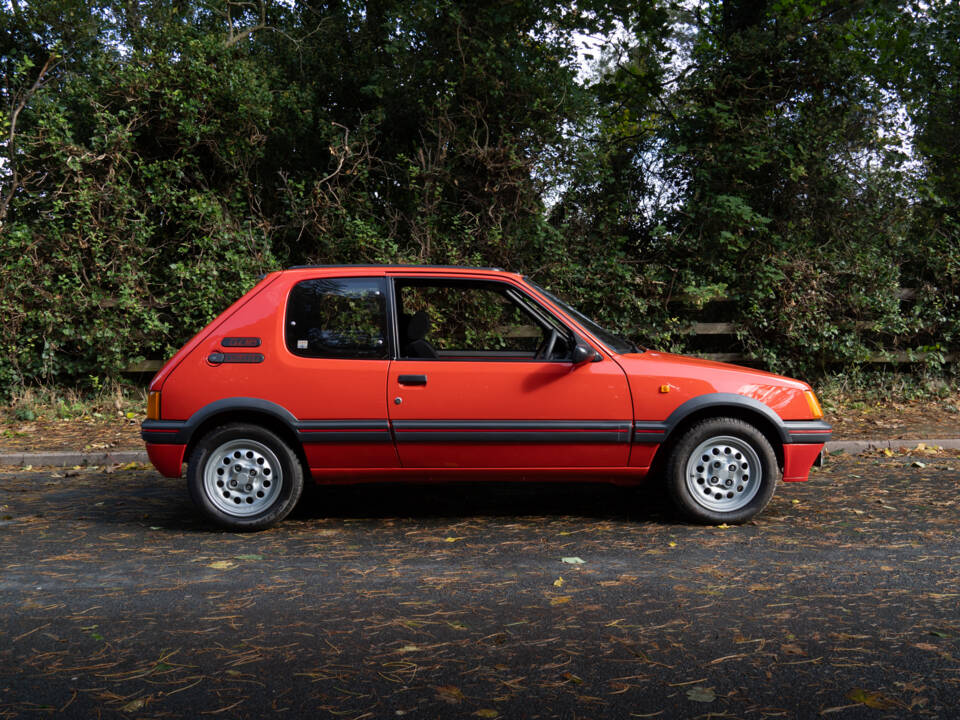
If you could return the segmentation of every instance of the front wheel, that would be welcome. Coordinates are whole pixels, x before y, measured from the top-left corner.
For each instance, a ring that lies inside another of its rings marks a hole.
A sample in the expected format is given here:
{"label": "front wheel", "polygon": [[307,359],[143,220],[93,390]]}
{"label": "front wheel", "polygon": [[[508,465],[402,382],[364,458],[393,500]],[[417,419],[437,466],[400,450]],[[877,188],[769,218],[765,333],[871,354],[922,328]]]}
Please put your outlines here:
{"label": "front wheel", "polygon": [[302,466],[291,447],[274,433],[260,426],[241,423],[219,426],[201,438],[193,450],[188,461],[187,482],[192,500],[207,517],[222,526],[235,531],[261,530],[270,527],[288,515],[299,499],[304,483]]}
{"label": "front wheel", "polygon": [[753,425],[737,418],[713,418],[698,423],[685,432],[674,447],[667,464],[667,480],[669,491],[676,505],[692,520],[712,524],[745,522],[764,509],[772,498],[781,475],[773,448],[765,436]]}

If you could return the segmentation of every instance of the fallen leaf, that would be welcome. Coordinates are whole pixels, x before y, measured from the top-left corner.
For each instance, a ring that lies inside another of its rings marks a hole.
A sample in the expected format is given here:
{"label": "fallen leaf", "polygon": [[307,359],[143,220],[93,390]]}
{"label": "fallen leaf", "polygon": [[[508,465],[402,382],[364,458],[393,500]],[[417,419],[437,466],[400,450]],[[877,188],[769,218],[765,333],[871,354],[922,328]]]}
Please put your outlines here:
{"label": "fallen leaf", "polygon": [[911,463],[911,467],[918,468],[922,469],[926,467],[926,463],[919,461],[913,461],[915,462]]}
{"label": "fallen leaf", "polygon": [[559,588],[563,585],[565,581],[564,580],[560,575],[553,583],[554,586]]}
{"label": "fallen leaf", "polygon": [[846,698],[853,701],[874,709],[889,709],[895,706],[890,700],[879,693],[866,691],[860,688],[855,688],[846,694]]}
{"label": "fallen leaf", "polygon": [[800,500],[798,499],[792,499],[791,502],[793,504],[799,504],[800,502]]}
{"label": "fallen leaf", "polygon": [[465,697],[462,692],[458,687],[450,685],[433,688],[436,690],[438,699],[451,704],[459,704]]}
{"label": "fallen leaf", "polygon": [[239,560],[262,560],[263,556],[259,554],[242,554],[233,557]]}
{"label": "fallen leaf", "polygon": [[883,454],[888,457],[893,457],[894,453],[890,448],[884,448],[883,450]]}
{"label": "fallen leaf", "polygon": [[582,684],[583,680],[578,676],[574,674],[569,672],[565,672],[563,677],[574,684]]}
{"label": "fallen leaf", "polygon": [[451,543],[456,542],[463,539],[463,537],[446,537],[445,539],[444,537],[444,542]]}
{"label": "fallen leaf", "polygon": [[227,570],[232,568],[235,566],[233,562],[225,560],[221,560],[209,564],[208,567],[215,569],[222,570]]}
{"label": "fallen leaf", "polygon": [[728,529],[731,527],[725,523],[722,523],[718,525],[714,527],[716,527],[719,529]]}
{"label": "fallen leaf", "polygon": [[577,565],[585,564],[585,561],[578,557],[573,556],[571,557],[565,557],[561,558],[561,561],[566,564]]}
{"label": "fallen leaf", "polygon": [[572,598],[569,596],[558,596],[551,598],[550,602],[551,606],[555,606],[568,603]]}
{"label": "fallen leaf", "polygon": [[800,647],[795,644],[786,643],[788,644],[781,644],[781,649],[785,654],[802,656],[806,655],[805,651]]}
{"label": "fallen leaf", "polygon": [[702,703],[708,703],[712,702],[717,698],[712,688],[708,688],[701,686],[696,686],[687,690],[686,694],[689,700]]}
{"label": "fallen leaf", "polygon": [[672,541],[668,543],[669,548],[670,547],[676,547],[677,545],[677,543],[673,541]]}
{"label": "fallen leaf", "polygon": [[126,713],[134,712],[143,708],[149,702],[149,697],[145,698],[139,698],[129,702],[120,708],[122,712],[128,712]]}

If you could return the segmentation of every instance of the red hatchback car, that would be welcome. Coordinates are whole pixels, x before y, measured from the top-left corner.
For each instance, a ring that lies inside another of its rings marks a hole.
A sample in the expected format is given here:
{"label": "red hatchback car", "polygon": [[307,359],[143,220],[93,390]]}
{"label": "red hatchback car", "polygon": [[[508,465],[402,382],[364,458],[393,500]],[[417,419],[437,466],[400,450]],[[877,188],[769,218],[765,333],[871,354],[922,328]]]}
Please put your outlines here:
{"label": "red hatchback car", "polygon": [[780,480],[804,481],[831,431],[808,384],[757,370],[641,349],[611,333],[527,278],[497,269],[413,266],[316,266],[272,272],[185,345],[152,380],[142,436],[153,465],[167,477],[179,477],[186,461],[189,494],[207,517],[233,530],[264,529],[285,517],[298,501],[306,476],[323,483],[399,480],[495,479],[592,480],[636,484],[654,467],[664,474],[671,497],[690,519],[712,523],[740,523],[764,509]]}

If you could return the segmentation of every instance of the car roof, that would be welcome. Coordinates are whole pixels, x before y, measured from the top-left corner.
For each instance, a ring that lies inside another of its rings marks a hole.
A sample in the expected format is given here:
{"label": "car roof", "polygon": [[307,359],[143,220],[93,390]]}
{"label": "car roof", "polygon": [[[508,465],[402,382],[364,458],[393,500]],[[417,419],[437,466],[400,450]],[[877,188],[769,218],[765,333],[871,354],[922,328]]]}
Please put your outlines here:
{"label": "car roof", "polygon": [[365,271],[377,275],[395,273],[405,274],[422,272],[430,275],[451,276],[483,276],[498,275],[507,276],[517,279],[522,278],[520,274],[504,270],[503,268],[447,265],[386,264],[371,264],[301,265],[288,267],[282,272],[300,274],[309,271],[321,271],[321,275],[337,275],[344,271]]}

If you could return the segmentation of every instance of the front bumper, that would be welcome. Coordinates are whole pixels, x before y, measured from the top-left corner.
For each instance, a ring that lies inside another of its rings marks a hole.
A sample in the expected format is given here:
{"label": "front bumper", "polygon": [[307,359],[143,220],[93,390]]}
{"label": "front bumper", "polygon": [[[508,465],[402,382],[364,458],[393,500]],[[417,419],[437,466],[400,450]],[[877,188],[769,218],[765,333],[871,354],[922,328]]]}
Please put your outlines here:
{"label": "front bumper", "polygon": [[822,455],[825,444],[832,436],[832,426],[821,420],[809,421],[785,421],[784,425],[790,441],[783,444],[784,459],[783,478],[784,482],[802,482],[808,480],[811,467],[822,465]]}
{"label": "front bumper", "polygon": [[832,426],[824,421],[820,420],[814,420],[808,421],[785,421],[783,425],[789,437],[789,442],[796,444],[823,444],[830,440],[832,433]]}

